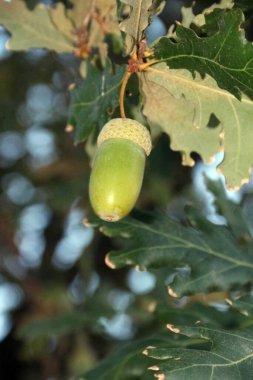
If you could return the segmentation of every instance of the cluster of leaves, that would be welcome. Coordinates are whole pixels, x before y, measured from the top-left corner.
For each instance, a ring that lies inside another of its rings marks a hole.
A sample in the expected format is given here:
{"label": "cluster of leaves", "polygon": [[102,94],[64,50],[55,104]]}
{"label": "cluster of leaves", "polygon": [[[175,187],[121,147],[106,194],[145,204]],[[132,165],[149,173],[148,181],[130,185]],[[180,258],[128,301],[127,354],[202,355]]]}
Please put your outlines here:
{"label": "cluster of leaves", "polygon": [[104,40],[107,32],[119,38],[119,32],[116,14],[115,4],[113,0],[107,1],[101,0],[97,1],[89,0],[83,3],[76,0],[73,0],[71,7],[67,9],[62,3],[58,3],[52,8],[48,7],[43,4],[39,4],[32,10],[28,9],[24,1],[20,0],[9,2],[1,0],[0,7],[0,24],[2,24],[13,34],[7,46],[12,50],[17,51],[27,50],[33,48],[44,48],[60,53],[71,53],[83,58],[87,57],[91,49],[96,49],[100,50],[103,60],[106,54]]}
{"label": "cluster of leaves", "polygon": [[[226,223],[222,226],[212,224],[196,209],[192,207],[187,210],[187,220],[184,225],[166,217],[150,214],[136,213],[134,218],[128,218],[116,224],[104,223],[95,218],[88,221],[95,227],[99,227],[108,237],[120,237],[124,243],[124,249],[109,253],[107,263],[114,268],[134,265],[142,269],[150,269],[159,278],[167,278],[167,296],[158,288],[149,294],[148,306],[143,316],[149,332],[146,337],[120,346],[98,367],[82,375],[79,379],[91,380],[95,378],[100,380],[115,379],[152,379],[154,375],[160,379],[180,379],[184,376],[190,379],[217,379],[222,376],[226,379],[248,379],[252,373],[253,323],[253,299],[250,291],[253,268],[252,261],[252,225],[243,212],[240,206],[227,199],[221,182],[208,181],[208,187],[215,197],[215,204],[217,212],[224,217]],[[44,334],[62,335],[87,326],[96,331],[99,325],[98,315],[92,300],[87,300],[79,309],[45,320],[33,322],[23,327],[20,331],[21,336],[31,339]],[[103,298],[97,298],[103,315],[112,316],[112,312]],[[135,305],[133,309],[128,311],[129,315],[134,315]],[[247,287],[242,286],[247,282]]]}
{"label": "cluster of leaves", "polygon": [[[121,366],[121,373],[126,375],[123,379],[134,379],[136,375],[141,379],[152,379],[153,376],[144,371],[144,366],[150,365],[149,370],[155,372],[155,376],[159,379],[181,379],[184,377],[191,379],[203,378],[201,379],[218,379],[222,376],[226,379],[231,379],[236,380],[240,378],[245,379],[251,376],[252,370],[252,333],[250,329],[244,333],[236,331],[230,332],[215,328],[197,327],[176,327],[168,325],[169,330],[172,330],[171,336],[165,337],[165,334],[159,336],[153,337],[146,341],[140,341],[126,347],[118,352],[107,362],[99,368],[86,374],[84,378],[90,380],[96,378],[105,380],[113,379],[117,379],[118,367]],[[142,346],[151,344],[160,347],[148,346],[143,353],[147,357],[141,359],[140,351]],[[179,338],[175,339],[173,334],[180,334]]]}
{"label": "cluster of leaves", "polygon": [[[197,31],[184,26],[189,24],[189,12],[182,25],[178,25],[172,39],[165,37],[153,45],[155,63],[144,72],[139,73],[139,80],[142,99],[143,112],[154,136],[160,131],[167,133],[171,141],[171,149],[182,152],[183,165],[195,165],[191,155],[194,151],[201,156],[204,162],[211,162],[218,151],[224,151],[224,159],[217,169],[225,175],[227,187],[237,189],[249,180],[250,170],[253,160],[251,147],[252,93],[253,82],[252,71],[252,60],[253,48],[251,43],[246,41],[241,25],[245,19],[240,8],[225,12],[223,9],[211,8],[212,12],[206,12],[204,19],[192,16],[191,24],[199,26]],[[95,125],[93,120],[81,126],[77,117],[72,115],[82,106],[82,113],[89,115],[95,107],[93,101],[99,106],[101,114],[107,113],[108,119],[108,107],[111,103],[110,113],[115,109],[114,99],[111,95],[111,86],[104,86],[103,97],[109,100],[101,103],[99,97],[94,97],[91,92],[81,90],[88,85],[84,83],[80,88],[73,90],[70,120],[76,127],[76,141],[83,141]],[[136,15],[146,13],[138,11],[137,7],[144,7],[147,2],[137,2],[129,18],[121,24],[123,30],[128,32],[129,38],[136,43],[140,42],[142,34],[140,33],[145,25],[143,18]],[[111,82],[106,70],[97,74],[97,84],[104,78],[108,78],[106,82]],[[114,94],[118,96],[117,89],[120,85],[121,77],[117,75],[113,77],[118,81]],[[231,2],[223,2],[220,7],[231,7]],[[133,47],[126,38],[128,52],[132,51]],[[86,105],[86,97],[91,101]]]}
{"label": "cluster of leaves", "polygon": [[[225,175],[227,186],[235,189],[248,182],[253,159],[251,146],[252,134],[251,130],[253,86],[252,64],[253,46],[245,39],[244,32],[241,26],[245,18],[240,8],[226,10],[218,8],[231,8],[232,2],[226,1],[207,10],[201,18],[188,11],[188,17],[184,17],[181,25],[177,26],[172,38],[164,37],[153,45],[153,58],[157,62],[144,72],[139,73],[140,90],[142,95],[143,112],[154,136],[161,130],[169,135],[172,149],[182,152],[183,164],[188,165],[194,164],[191,154],[195,152],[201,156],[204,162],[210,162],[218,151],[224,151],[224,158],[218,169]],[[112,69],[106,57],[108,48],[107,33],[120,40],[120,27],[126,34],[125,44],[127,53],[131,53],[140,42],[151,17],[162,9],[163,1],[138,1],[133,3],[129,0],[122,2],[132,7],[129,16],[118,25],[116,21],[116,2],[90,1],[83,6],[74,1],[72,9],[67,9],[60,3],[54,8],[48,8],[40,4],[31,12],[21,0],[9,2],[1,2],[0,22],[13,34],[7,46],[14,50],[24,50],[35,47],[51,49],[59,53],[73,53],[80,57],[86,57],[90,52],[98,50],[104,66],[103,70],[94,67],[90,60],[86,71],[87,79],[71,92],[71,102],[69,123],[76,127],[76,142],[85,141],[97,124],[101,126],[115,111],[125,65]],[[244,1],[244,9],[251,10],[251,5]],[[189,28],[189,20],[194,29]],[[100,115],[97,121],[96,114]],[[85,126],[82,120],[86,120]]]}
{"label": "cluster of leaves", "polygon": [[[85,374],[82,378],[103,380],[112,379],[153,379],[153,373],[147,371],[147,367],[160,379],[233,379],[247,379],[251,377],[253,366],[252,295],[242,296],[242,289],[250,288],[253,272],[253,254],[252,228],[240,207],[228,200],[221,185],[209,182],[208,186],[215,196],[217,210],[225,219],[225,225],[215,225],[205,218],[202,213],[193,207],[187,207],[184,224],[161,215],[139,214],[116,224],[102,223],[95,219],[89,223],[101,229],[106,236],[121,238],[124,249],[109,253],[106,263],[112,268],[134,266],[141,270],[163,270],[170,274],[167,284],[170,301],[156,302],[149,312],[156,332],[144,339],[132,343],[121,348],[99,367]],[[234,1],[226,0],[195,16],[191,8],[183,10],[182,23],[169,31],[168,35],[155,42],[151,48],[152,55],[145,59],[148,68],[138,73],[140,96],[139,103],[154,138],[162,131],[169,135],[172,149],[182,152],[184,165],[193,165],[192,152],[198,153],[208,163],[218,151],[224,151],[224,158],[219,168],[225,176],[228,187],[237,188],[248,181],[253,160],[251,144],[253,135],[251,125],[253,118],[253,44],[246,40],[242,26],[244,21],[243,11],[252,12],[252,1],[243,0]],[[26,50],[32,48],[45,48],[60,53],[73,53],[80,59],[87,59],[85,69],[81,71],[83,77],[79,84],[71,90],[71,101],[69,113],[69,124],[75,127],[75,142],[81,142],[87,139],[113,115],[117,115],[119,92],[126,65],[117,66],[112,64],[111,57],[116,58],[123,46],[125,54],[134,54],[139,47],[151,18],[162,10],[164,2],[157,0],[121,0],[118,5],[121,21],[118,25],[116,1],[91,0],[86,2],[74,0],[68,9],[59,2],[53,9],[40,4],[30,11],[22,0],[0,1],[0,23],[12,33],[8,46],[11,50]],[[36,323],[23,329],[20,334],[25,337],[54,332],[63,334],[78,328],[95,324],[91,305],[87,305],[89,311],[84,317],[82,309],[55,319]],[[195,300],[202,300],[200,293],[210,293],[215,291],[223,296],[222,304],[226,306],[226,313],[219,312],[211,306],[191,303]],[[232,289],[240,293],[239,301],[233,296]],[[162,328],[166,324],[171,335]]]}

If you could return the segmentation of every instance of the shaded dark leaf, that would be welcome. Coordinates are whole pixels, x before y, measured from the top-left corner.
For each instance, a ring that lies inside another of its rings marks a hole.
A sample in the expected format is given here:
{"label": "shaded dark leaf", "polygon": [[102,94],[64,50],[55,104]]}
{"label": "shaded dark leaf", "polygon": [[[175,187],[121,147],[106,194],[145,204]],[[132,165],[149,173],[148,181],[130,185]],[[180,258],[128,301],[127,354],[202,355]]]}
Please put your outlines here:
{"label": "shaded dark leaf", "polygon": [[170,68],[179,69],[179,68],[191,70],[192,74],[197,70],[203,77],[208,74],[214,78],[220,87],[230,92],[240,100],[242,92],[253,99],[253,48],[252,44],[246,41],[243,30],[239,27],[244,20],[243,15],[240,9],[225,12],[222,10],[215,10],[206,17],[206,24],[205,28],[207,32],[211,30],[212,34],[210,37],[199,38],[193,30],[178,25],[177,30],[177,39],[176,43],[167,38],[161,38],[154,48],[156,59],[166,62]]}
{"label": "shaded dark leaf", "polygon": [[75,137],[75,142],[79,142],[84,141],[88,137],[92,130],[92,128],[98,124],[101,126],[109,120],[111,114],[119,104],[119,97],[120,87],[125,69],[124,65],[116,68],[114,73],[110,62],[108,60],[105,69],[101,70],[89,63],[87,66],[87,73],[86,77],[81,84],[70,91],[71,99],[69,115],[69,123],[75,126],[76,130]]}
{"label": "shaded dark leaf", "polygon": [[188,207],[187,214],[189,219],[194,228],[185,226],[164,216],[154,216],[145,223],[139,220],[127,218],[115,224],[96,222],[97,226],[102,224],[102,232],[109,236],[120,236],[126,238],[127,248],[120,251],[110,252],[107,258],[107,264],[113,268],[120,268],[126,266],[137,266],[141,269],[167,267],[174,270],[175,276],[171,286],[178,296],[193,292],[204,292],[211,288],[227,289],[236,284],[244,284],[252,279],[253,273],[253,244],[240,245],[227,227],[213,224],[206,219],[196,210]]}
{"label": "shaded dark leaf", "polygon": [[77,379],[80,380],[134,380],[150,380],[153,378],[152,373],[148,373],[148,367],[153,364],[153,359],[143,355],[143,350],[148,346],[158,345],[163,347],[169,344],[173,345],[175,347],[185,347],[185,345],[197,344],[201,341],[200,338],[191,340],[179,339],[174,339],[174,337],[169,337],[162,333],[159,333],[148,338],[140,340],[120,346],[103,362],[96,368],[86,373]]}
{"label": "shaded dark leaf", "polygon": [[164,379],[173,379],[173,380],[185,378],[189,380],[194,380],[198,379],[205,380],[213,380],[224,379],[228,380],[249,379],[252,377],[253,365],[253,336],[252,331],[243,332],[233,331],[227,331],[202,327],[175,327],[170,325],[169,328],[174,333],[181,334],[190,338],[199,338],[210,344],[210,350],[182,348],[178,349],[173,347],[161,348],[153,348],[147,349],[147,355],[157,360],[154,364],[154,368],[157,378],[160,373],[160,377]]}
{"label": "shaded dark leaf", "polygon": [[245,11],[249,11],[253,10],[253,2],[250,0],[235,0],[234,2],[236,7],[238,7],[244,10]]}

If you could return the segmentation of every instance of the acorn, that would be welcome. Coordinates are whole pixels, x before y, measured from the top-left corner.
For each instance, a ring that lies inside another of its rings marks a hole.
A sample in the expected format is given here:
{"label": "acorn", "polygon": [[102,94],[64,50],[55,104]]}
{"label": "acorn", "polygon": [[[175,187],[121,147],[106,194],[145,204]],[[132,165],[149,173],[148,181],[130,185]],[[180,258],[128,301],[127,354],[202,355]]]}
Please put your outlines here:
{"label": "acorn", "polygon": [[93,162],[89,186],[89,195],[91,203],[95,213],[102,219],[106,221],[113,222],[117,221],[123,218],[131,211],[135,204],[139,195],[142,185],[146,158],[150,153],[152,147],[150,133],[143,125],[134,120],[126,118],[117,118],[111,120],[104,126],[99,135],[97,142],[98,148]]}

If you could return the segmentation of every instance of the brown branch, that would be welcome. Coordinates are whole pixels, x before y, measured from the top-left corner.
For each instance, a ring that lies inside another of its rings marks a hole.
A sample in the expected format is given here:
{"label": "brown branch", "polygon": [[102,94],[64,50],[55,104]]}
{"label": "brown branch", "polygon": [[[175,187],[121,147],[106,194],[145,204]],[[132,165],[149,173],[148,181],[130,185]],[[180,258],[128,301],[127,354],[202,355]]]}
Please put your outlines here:
{"label": "brown branch", "polygon": [[120,94],[120,110],[121,116],[122,118],[126,118],[124,107],[124,98],[126,87],[127,84],[129,79],[132,74],[132,72],[128,71],[126,71],[121,87]]}

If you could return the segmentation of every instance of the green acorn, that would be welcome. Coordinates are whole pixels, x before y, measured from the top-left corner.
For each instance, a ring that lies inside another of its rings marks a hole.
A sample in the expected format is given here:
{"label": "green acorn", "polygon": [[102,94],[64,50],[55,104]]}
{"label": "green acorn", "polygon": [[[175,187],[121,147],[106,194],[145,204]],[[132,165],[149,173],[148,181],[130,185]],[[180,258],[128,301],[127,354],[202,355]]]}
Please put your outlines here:
{"label": "green acorn", "polygon": [[135,120],[124,118],[117,118],[109,121],[103,128],[98,137],[98,149],[93,163],[89,186],[89,195],[92,206],[95,212],[101,219],[112,222],[120,220],[128,214],[134,206],[139,195],[143,179],[146,155],[149,155],[152,147],[150,135],[147,129],[141,124]]}

